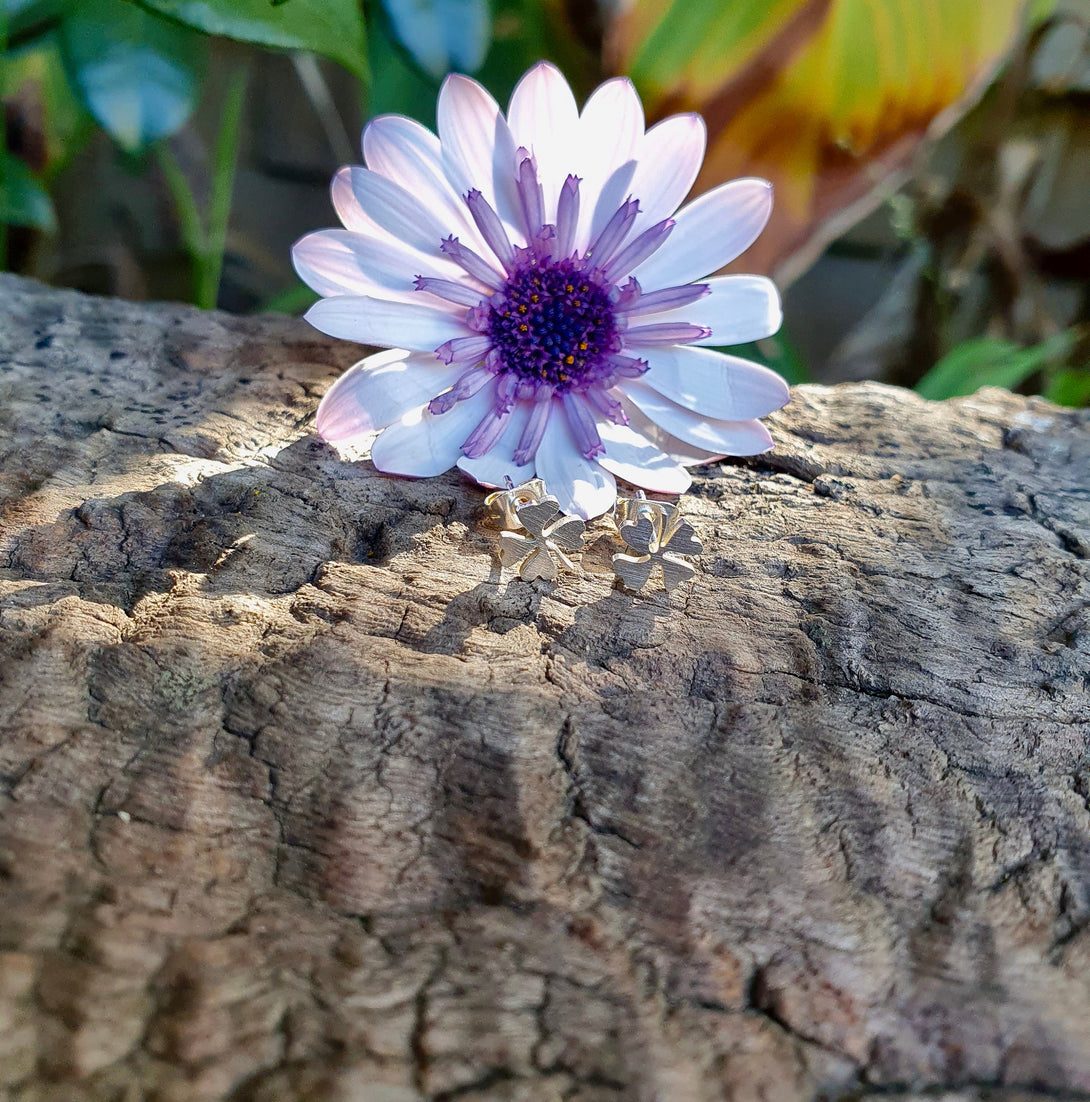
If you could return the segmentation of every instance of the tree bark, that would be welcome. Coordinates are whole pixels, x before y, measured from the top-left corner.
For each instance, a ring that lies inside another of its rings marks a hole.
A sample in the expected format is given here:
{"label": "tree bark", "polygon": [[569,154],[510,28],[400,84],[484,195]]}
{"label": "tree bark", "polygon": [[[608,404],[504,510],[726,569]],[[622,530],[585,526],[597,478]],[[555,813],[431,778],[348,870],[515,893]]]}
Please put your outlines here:
{"label": "tree bark", "polygon": [[856,1099],[1090,1099],[1090,418],[996,389],[937,405],[890,386],[801,387],[771,426],[778,445],[768,456],[702,468],[683,504],[706,543],[694,582],[637,596],[614,588],[609,524],[595,521],[579,572],[551,584],[501,576],[480,490],[456,473],[421,481],[388,478],[322,444],[311,427],[318,395],[359,353],[289,318],[245,318],[82,297],[4,276],[0,340],[0,1099],[10,1102],[156,1099],[572,1102]]}

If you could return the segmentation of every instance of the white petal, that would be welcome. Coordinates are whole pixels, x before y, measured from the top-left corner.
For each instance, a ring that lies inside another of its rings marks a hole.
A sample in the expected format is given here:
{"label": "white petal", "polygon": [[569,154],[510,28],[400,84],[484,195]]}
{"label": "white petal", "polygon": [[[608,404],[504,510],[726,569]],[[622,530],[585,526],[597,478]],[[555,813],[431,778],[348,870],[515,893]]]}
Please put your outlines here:
{"label": "white petal", "polygon": [[400,184],[425,204],[448,229],[474,248],[477,232],[463,200],[455,191],[444,173],[440,141],[432,132],[415,120],[399,115],[383,115],[371,120],[363,133],[363,152],[368,168]]}
{"label": "white petal", "polygon": [[724,457],[722,453],[710,452],[690,444],[672,435],[645,415],[631,400],[622,394],[622,405],[629,419],[630,426],[664,452],[673,462],[686,467],[714,462]]}
{"label": "white petal", "polygon": [[432,353],[411,353],[401,349],[393,349],[369,356],[352,367],[333,384],[320,403],[316,417],[318,433],[327,441],[337,442],[382,429],[453,385],[465,368],[443,365]]}
{"label": "white petal", "polygon": [[515,146],[509,126],[492,96],[478,82],[459,74],[452,74],[445,79],[440,90],[437,107],[437,120],[445,174],[457,193],[463,198],[471,188],[479,189],[510,230],[518,224],[518,197],[515,179]]}
{"label": "white petal", "polygon": [[580,169],[576,173],[584,178],[580,188],[580,217],[575,244],[581,251],[593,240],[629,195],[637,158],[644,135],[644,120],[642,104],[629,78],[613,78],[600,85],[587,101],[579,120],[578,143]]}
{"label": "white petal", "polygon": [[384,430],[371,447],[371,459],[377,469],[385,473],[417,477],[430,477],[443,473],[455,465],[461,454],[461,446],[492,405],[494,386],[486,386],[474,396],[458,403],[446,413],[434,415],[424,406],[410,412]]}
{"label": "white petal", "polygon": [[578,111],[572,91],[560,71],[551,63],[539,62],[522,77],[513,92],[508,111],[508,121],[516,147],[522,146],[533,153],[537,163],[538,177],[543,189],[546,222],[555,222],[559,192],[565,179],[576,168],[571,152],[571,144],[578,127]]}
{"label": "white petal", "polygon": [[684,493],[691,484],[691,478],[686,470],[673,461],[646,438],[627,426],[604,422],[597,426],[606,453],[596,461],[616,476],[632,484],[653,492],[676,494]]}
{"label": "white petal", "polygon": [[641,316],[638,324],[652,324],[672,322],[686,322],[712,329],[712,335],[692,343],[699,345],[720,346],[741,344],[766,338],[778,330],[782,322],[782,311],[779,293],[773,282],[764,276],[744,275],[729,275],[705,280],[710,290],[709,294],[689,305],[657,314]]}
{"label": "white petal", "polygon": [[672,234],[663,246],[635,270],[635,275],[646,291],[693,282],[718,270],[749,248],[766,225],[772,210],[772,185],[763,179],[743,178],[725,183],[704,194],[680,210]]}
{"label": "white petal", "polygon": [[638,380],[626,380],[622,389],[635,405],[653,421],[678,438],[699,448],[721,454],[740,456],[761,454],[773,446],[772,438],[762,423],[757,420],[725,420],[715,419],[684,408],[670,401]]}
{"label": "white petal", "polygon": [[[414,278],[418,275],[449,279],[457,277],[457,272],[423,257],[416,251],[388,237],[383,239],[347,230],[331,229],[311,233],[300,239],[292,248],[292,262],[301,279],[322,296],[352,295],[371,295],[408,302],[421,301],[421,293],[414,288]],[[428,304],[434,305],[429,296]]]}
{"label": "white petal", "polygon": [[314,327],[331,336],[367,344],[418,351],[433,351],[448,340],[470,335],[468,328],[453,315],[430,306],[386,300],[364,296],[342,295],[321,300],[308,310],[305,317]]}
{"label": "white petal", "polygon": [[703,160],[706,142],[706,125],[699,114],[682,114],[666,118],[646,132],[641,146],[636,171],[631,184],[632,196],[639,200],[641,210],[633,227],[633,235],[643,230],[674,214],[691,189]]}
{"label": "white petal", "polygon": [[399,184],[376,172],[357,166],[340,168],[334,177],[331,188],[332,201],[340,219],[351,230],[367,232],[378,226],[396,239],[428,255],[438,256],[441,241],[453,231],[442,222],[417,198]]}
{"label": "white petal", "polygon": [[630,350],[648,361],[650,368],[638,381],[680,405],[714,419],[736,421],[744,421],[765,416],[787,404],[790,399],[788,387],[784,379],[769,369],[753,362],[708,349],[683,346],[664,347]]}
{"label": "white petal", "polygon": [[485,455],[472,459],[463,456],[458,459],[457,466],[477,482],[485,486],[502,488],[506,485],[505,478],[510,478],[512,483],[516,486],[535,476],[535,464],[533,459],[521,466],[514,465],[512,457],[529,416],[529,402],[518,402],[512,412],[500,441]]}
{"label": "white petal", "polygon": [[613,476],[594,461],[585,459],[578,450],[569,430],[566,417],[560,403],[555,401],[542,441],[535,457],[536,474],[544,480],[550,494],[557,498],[561,510],[588,520],[603,514],[611,508],[616,499],[616,485]]}

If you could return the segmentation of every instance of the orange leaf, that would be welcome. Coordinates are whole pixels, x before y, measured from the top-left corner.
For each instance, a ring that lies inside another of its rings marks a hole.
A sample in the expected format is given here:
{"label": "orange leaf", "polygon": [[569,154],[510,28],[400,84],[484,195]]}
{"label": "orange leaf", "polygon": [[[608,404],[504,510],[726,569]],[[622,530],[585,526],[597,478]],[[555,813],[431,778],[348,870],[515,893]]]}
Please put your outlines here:
{"label": "orange leaf", "polygon": [[952,118],[951,107],[982,86],[1018,29],[1023,0],[729,0],[634,0],[610,30],[610,64],[634,77],[653,118],[685,109],[703,113],[709,128],[709,153],[695,189],[699,192],[735,176],[763,175],[777,186],[777,206],[770,227],[743,260],[746,271],[776,271],[782,279],[797,276],[829,240],[876,202],[875,189],[903,164],[929,129]]}

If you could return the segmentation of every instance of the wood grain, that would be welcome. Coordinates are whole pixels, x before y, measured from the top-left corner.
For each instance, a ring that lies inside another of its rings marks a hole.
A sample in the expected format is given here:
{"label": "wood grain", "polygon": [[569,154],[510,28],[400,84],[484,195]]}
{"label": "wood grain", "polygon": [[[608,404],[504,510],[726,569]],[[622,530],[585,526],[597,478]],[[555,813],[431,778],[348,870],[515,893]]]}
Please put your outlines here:
{"label": "wood grain", "polygon": [[1090,1099],[1090,418],[996,390],[937,405],[880,384],[801,388],[773,424],[774,454],[702,470],[684,504],[706,546],[693,584],[636,597],[613,588],[609,526],[593,523],[581,573],[548,585],[501,577],[481,492],[455,474],[425,481],[393,480],[339,456],[312,433],[316,399],[358,352],[284,318],[249,319],[80,297],[4,276],[0,349],[0,1100],[34,1102],[330,1099],[351,1102],[525,1102]]}

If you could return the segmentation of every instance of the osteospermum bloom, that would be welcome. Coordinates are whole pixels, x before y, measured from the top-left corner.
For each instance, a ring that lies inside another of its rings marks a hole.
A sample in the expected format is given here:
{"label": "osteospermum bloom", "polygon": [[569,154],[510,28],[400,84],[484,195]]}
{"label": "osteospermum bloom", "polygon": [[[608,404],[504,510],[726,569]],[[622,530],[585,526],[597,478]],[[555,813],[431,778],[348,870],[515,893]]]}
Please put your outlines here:
{"label": "osteospermum bloom", "polygon": [[405,476],[434,476],[456,465],[486,487],[541,477],[564,511],[589,519],[610,509],[616,498],[615,476],[651,491],[681,494],[691,483],[685,466],[768,450],[773,440],[758,419],[788,402],[786,382],[762,366],[701,346],[738,344],[770,336],[782,320],[778,293],[769,279],[738,274],[708,278],[752,245],[772,212],[772,185],[752,177],[724,183],[679,210],[703,161],[706,128],[697,114],[673,115],[645,132],[641,100],[627,78],[605,81],[579,112],[569,86],[556,68],[543,62],[529,71],[515,88],[506,117],[483,86],[459,74],[446,78],[437,103],[438,136],[410,119],[392,115],[373,119],[362,136],[365,167],[343,167],[332,180],[332,201],[344,227],[306,235],[292,249],[296,271],[322,298],[305,316],[317,329],[334,336],[390,349],[356,363],[326,394],[317,414],[318,432],[333,443],[380,431],[370,450],[379,471]]}

